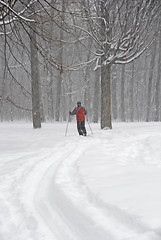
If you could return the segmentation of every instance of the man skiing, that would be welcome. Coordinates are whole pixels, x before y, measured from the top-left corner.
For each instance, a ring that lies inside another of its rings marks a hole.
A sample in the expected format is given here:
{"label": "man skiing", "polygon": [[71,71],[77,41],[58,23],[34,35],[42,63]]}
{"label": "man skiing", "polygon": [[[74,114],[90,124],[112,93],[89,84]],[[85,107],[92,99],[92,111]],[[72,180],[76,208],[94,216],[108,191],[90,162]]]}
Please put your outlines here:
{"label": "man skiing", "polygon": [[81,135],[86,136],[87,132],[86,133],[85,122],[85,116],[87,113],[86,109],[82,106],[81,107],[81,102],[78,101],[77,103],[77,107],[71,112],[70,110],[69,114],[71,115],[75,115],[76,113],[77,124],[77,128],[79,135]]}

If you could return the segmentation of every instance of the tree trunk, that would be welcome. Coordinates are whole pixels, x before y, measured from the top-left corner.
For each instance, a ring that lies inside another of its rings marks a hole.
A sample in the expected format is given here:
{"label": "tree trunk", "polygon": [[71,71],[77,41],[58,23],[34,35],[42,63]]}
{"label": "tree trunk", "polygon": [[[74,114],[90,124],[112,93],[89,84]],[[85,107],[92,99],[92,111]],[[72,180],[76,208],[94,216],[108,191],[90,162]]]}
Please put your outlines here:
{"label": "tree trunk", "polygon": [[[53,66],[49,63],[48,69],[49,67],[48,76],[48,108],[48,116],[50,120],[53,120],[54,118],[54,91],[53,70]],[[56,0],[52,0],[50,4],[51,6],[51,10],[50,12],[51,16],[49,30],[49,54],[50,62],[52,62],[53,48],[53,21],[55,14],[55,10],[54,6],[56,2]]]}
{"label": "tree trunk", "polygon": [[62,70],[60,69],[60,72],[57,79],[57,85],[56,100],[56,106],[55,117],[56,121],[59,121],[60,117],[60,109],[61,97],[62,89],[61,91],[62,85],[62,72],[61,72]]}
{"label": "tree trunk", "polygon": [[61,96],[62,80],[63,66],[62,68],[63,60],[63,46],[62,41],[64,36],[63,32],[64,18],[65,4],[65,0],[62,0],[62,7],[61,22],[60,27],[61,25],[60,32],[60,46],[58,59],[59,67],[59,71],[57,81],[57,85],[56,102],[56,121],[59,121],[60,115],[60,110]]}
{"label": "tree trunk", "polygon": [[161,82],[160,84],[161,80],[161,31],[160,29],[159,38],[159,54],[158,59],[157,74],[156,90],[155,97],[155,121],[159,121],[160,105],[160,91],[161,85],[160,87]]}
{"label": "tree trunk", "polygon": [[[107,42],[108,37],[110,40],[111,32],[109,21],[109,14],[108,10],[104,1],[102,1],[100,2],[101,6],[101,30],[100,32],[102,39],[101,38],[102,44],[102,50],[103,54],[101,57],[101,129],[105,129],[107,128],[112,129],[111,112],[111,65],[107,65],[106,62],[107,59],[109,54],[109,46]],[[106,25],[105,23],[106,21]]]}
{"label": "tree trunk", "polygon": [[3,59],[1,57],[1,69],[2,69],[1,73],[3,72],[1,79],[2,79],[1,91],[1,95],[2,99],[0,101],[0,114],[1,122],[3,122],[4,118],[4,102],[3,98],[5,97],[5,88],[6,82],[5,84],[6,80],[5,81],[6,77],[6,72],[5,63]]}
{"label": "tree trunk", "polygon": [[134,120],[134,73],[135,69],[134,60],[132,63],[132,75],[130,85],[130,119],[132,123]]}
{"label": "tree trunk", "polygon": [[0,108],[0,112],[1,122],[3,122],[4,118],[4,100],[3,99],[5,95],[5,79],[3,75],[2,82],[2,99],[0,101],[0,105],[1,103]]}
{"label": "tree trunk", "polygon": [[111,114],[111,79],[111,67],[110,65],[104,66],[102,63],[101,70],[101,129],[109,128],[112,129]]}
{"label": "tree trunk", "polygon": [[[41,123],[40,104],[40,98],[39,79],[39,73],[38,58],[38,54],[36,36],[36,28],[35,23],[33,23],[31,24],[30,33],[30,37],[31,39],[30,43],[31,61],[31,75],[32,93],[32,109],[33,127],[36,128],[41,128]],[[32,12],[34,13],[35,16],[35,9],[33,4],[32,8]]]}
{"label": "tree trunk", "polygon": [[[84,105],[86,108],[88,113],[88,117],[90,120],[91,116],[91,108],[90,110],[91,103],[90,88],[90,67],[87,65],[85,69],[84,79],[85,83],[84,96]],[[88,49],[90,49],[91,44],[92,46],[92,42],[89,38],[88,41]],[[90,59],[91,52],[89,51],[87,55],[87,63]]]}
{"label": "tree trunk", "polygon": [[91,102],[90,95],[90,80],[89,71],[89,67],[87,66],[85,70],[84,79],[85,83],[84,94],[84,105],[87,110],[88,114],[89,119],[90,117],[90,100]]}
{"label": "tree trunk", "polygon": [[100,70],[98,67],[95,71],[95,77],[94,92],[93,107],[93,119],[92,119],[94,123],[98,123],[99,116],[98,111],[99,106],[100,92]]}
{"label": "tree trunk", "polygon": [[66,90],[65,92],[65,84],[64,82],[62,88],[63,92],[62,101],[63,101],[62,106],[62,111],[63,115],[62,113],[63,121],[65,121],[67,120],[67,103],[65,95]]}
{"label": "tree trunk", "polygon": [[[10,117],[11,123],[13,120],[13,106],[14,105],[10,104]],[[12,80],[10,83],[10,87],[9,85],[10,89],[10,95],[11,99],[13,99],[12,88]]]}
{"label": "tree trunk", "polygon": [[48,112],[48,118],[51,120],[55,119],[54,118],[54,101],[53,97],[54,93],[53,88],[53,81],[52,70],[52,66],[50,66],[50,71],[48,73],[48,77],[47,75],[48,81],[48,90],[47,94],[48,98],[48,110],[47,108]]}
{"label": "tree trunk", "polygon": [[[70,109],[71,111],[72,103],[72,84],[71,71],[69,74],[69,79],[68,92],[69,92],[68,99],[68,110]],[[69,114],[69,110],[68,112],[67,110],[67,114],[69,122],[71,122],[71,118]]]}
{"label": "tree trunk", "polygon": [[112,110],[113,118],[116,119],[118,118],[117,105],[117,88],[116,81],[117,83],[116,71],[116,67],[117,66],[113,65],[112,72],[113,73],[112,76]]}
{"label": "tree trunk", "polygon": [[151,99],[152,84],[154,69],[155,64],[156,50],[157,42],[155,39],[152,51],[152,55],[150,65],[150,70],[149,74],[148,87],[147,103],[146,119],[147,122],[150,121],[150,115]]}
{"label": "tree trunk", "polygon": [[125,93],[125,64],[123,64],[122,66],[122,70],[121,74],[122,72],[121,79],[121,121],[125,122],[125,101],[124,97]]}
{"label": "tree trunk", "polygon": [[146,96],[147,90],[147,77],[148,75],[147,70],[148,62],[147,64],[148,55],[149,54],[145,53],[144,62],[144,67],[143,82],[144,86],[143,91],[144,91],[143,98],[143,113],[142,111],[143,117],[144,122],[146,119],[146,112],[147,98],[147,94]]}
{"label": "tree trunk", "polygon": [[4,105],[5,101],[3,99],[5,98],[6,90],[6,76],[7,74],[6,69],[7,71],[6,66],[6,62],[7,60],[5,56],[5,45],[3,37],[1,40],[2,55],[0,59],[1,60],[0,63],[1,73],[0,71],[1,84],[1,88],[0,97],[2,97],[2,99],[0,101],[0,121],[3,122],[4,120],[5,115],[4,112],[5,114],[5,109]]}

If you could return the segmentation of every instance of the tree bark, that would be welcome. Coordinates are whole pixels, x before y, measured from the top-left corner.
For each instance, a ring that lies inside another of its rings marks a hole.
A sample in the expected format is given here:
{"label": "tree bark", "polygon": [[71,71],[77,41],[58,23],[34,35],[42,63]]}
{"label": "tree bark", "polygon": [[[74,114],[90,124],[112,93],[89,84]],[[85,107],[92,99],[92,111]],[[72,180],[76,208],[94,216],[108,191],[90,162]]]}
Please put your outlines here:
{"label": "tree bark", "polygon": [[105,129],[107,128],[112,129],[111,114],[111,67],[110,65],[104,66],[102,64],[101,71],[101,129]]}
{"label": "tree bark", "polygon": [[60,27],[61,25],[60,32],[60,46],[58,58],[59,67],[59,71],[57,81],[57,85],[56,102],[56,113],[54,114],[56,114],[55,118],[56,116],[56,121],[59,121],[60,115],[60,107],[61,99],[61,95],[62,89],[61,91],[62,85],[62,81],[63,65],[62,67],[63,63],[63,46],[62,41],[64,37],[63,31],[64,19],[65,4],[65,0],[62,0],[62,7],[61,22]]}
{"label": "tree bark", "polygon": [[[13,120],[13,106],[14,105],[10,104],[10,117],[11,123]],[[10,95],[11,99],[13,99],[12,88],[12,80],[10,83],[9,89],[10,87]]]}
{"label": "tree bark", "polygon": [[124,100],[125,92],[125,64],[122,65],[121,80],[121,121],[125,122],[125,98]]}
{"label": "tree bark", "polygon": [[3,98],[5,97],[5,87],[6,83],[4,82],[6,82],[5,78],[6,80],[6,75],[5,62],[2,57],[1,59],[1,71],[2,69],[1,74],[2,72],[1,81],[2,79],[1,91],[1,95],[2,99],[0,101],[0,114],[1,122],[3,122],[4,118],[4,102]]}
{"label": "tree bark", "polygon": [[92,119],[94,123],[98,123],[99,117],[98,110],[99,106],[100,94],[100,70],[98,67],[95,71],[95,78],[94,91],[93,106],[93,119]]}
{"label": "tree bark", "polygon": [[[53,96],[54,96],[53,75],[53,66],[49,63],[48,69],[49,67],[48,76],[48,107],[48,115],[49,119],[53,120],[54,118],[54,101]],[[52,50],[53,46],[52,42],[53,44],[53,21],[55,14],[54,4],[56,3],[56,0],[52,0],[50,4],[51,4],[51,10],[50,12],[51,16],[49,30],[49,54],[50,62],[52,62],[52,56],[53,52]]]}
{"label": "tree bark", "polygon": [[116,67],[117,66],[113,65],[112,72],[113,73],[112,76],[112,110],[113,118],[116,119],[118,118],[117,105],[117,86],[116,82],[117,83],[116,71]]}
{"label": "tree bark", "polygon": [[135,69],[134,60],[132,63],[132,75],[130,85],[130,119],[132,123],[134,120],[134,73]]}
{"label": "tree bark", "polygon": [[147,102],[146,120],[147,122],[150,121],[150,114],[151,100],[152,84],[154,69],[155,64],[156,50],[157,42],[155,39],[152,51],[152,55],[150,65],[150,70],[149,74],[148,87]]}
{"label": "tree bark", "polygon": [[90,95],[90,78],[89,67],[87,66],[85,70],[84,79],[85,83],[84,94],[84,105],[87,110],[89,119],[90,117],[90,100],[91,102]]}
{"label": "tree bark", "polygon": [[[32,111],[33,127],[36,128],[41,128],[41,123],[40,104],[40,96],[39,81],[40,81],[39,77],[39,73],[38,56],[37,44],[36,35],[36,27],[35,23],[32,23],[31,25],[30,32],[30,36],[31,40],[30,43],[31,61],[31,75],[32,93]],[[35,16],[35,8],[33,3],[32,10]]]}
{"label": "tree bark", "polygon": [[[88,113],[88,117],[90,120],[91,116],[91,112],[90,105],[91,107],[90,101],[91,103],[90,88],[90,67],[87,65],[85,69],[84,80],[85,84],[84,93],[84,105],[86,108]],[[90,47],[92,44],[92,43],[91,39],[88,39],[88,49],[90,49]],[[91,52],[89,51],[87,55],[87,63],[90,59]]]}
{"label": "tree bark", "polygon": [[48,99],[48,110],[47,108],[48,112],[48,118],[51,120],[55,119],[54,118],[54,101],[53,97],[54,93],[53,88],[53,82],[52,69],[52,65],[50,68],[50,72],[49,70],[47,78],[49,79],[48,82],[48,93],[47,91]]}
{"label": "tree bark", "polygon": [[[108,37],[110,39],[111,31],[109,21],[109,15],[108,10],[106,7],[105,2],[102,1],[100,2],[101,6],[101,29],[100,33],[102,37],[102,50],[103,54],[101,57],[101,129],[105,129],[107,128],[112,129],[111,112],[111,65],[106,63],[107,57],[108,54],[109,56],[109,46],[107,42],[107,41]],[[105,23],[106,21],[106,25]]]}
{"label": "tree bark", "polygon": [[157,74],[156,90],[155,97],[155,121],[159,121],[160,109],[160,92],[161,84],[160,86],[161,82],[161,29],[159,35],[159,36],[158,40],[159,38],[159,50],[158,48],[159,52],[158,50],[159,54],[158,59]]}

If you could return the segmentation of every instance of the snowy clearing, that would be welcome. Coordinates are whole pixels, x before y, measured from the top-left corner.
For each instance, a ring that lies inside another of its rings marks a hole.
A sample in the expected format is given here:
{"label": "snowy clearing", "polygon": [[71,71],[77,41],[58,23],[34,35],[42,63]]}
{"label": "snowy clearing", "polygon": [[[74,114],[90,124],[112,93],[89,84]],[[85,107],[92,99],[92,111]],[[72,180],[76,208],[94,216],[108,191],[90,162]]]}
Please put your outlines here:
{"label": "snowy clearing", "polygon": [[79,137],[76,130],[76,123],[69,123],[68,136],[64,136],[66,127],[66,123],[43,124],[42,129],[33,130],[31,123],[0,123],[0,130],[1,134],[0,143],[0,240],[98,240],[161,240],[161,235],[161,123],[113,123],[113,130],[100,130],[99,124],[90,124],[95,135],[91,135],[88,125],[86,126],[90,136],[86,137]]}

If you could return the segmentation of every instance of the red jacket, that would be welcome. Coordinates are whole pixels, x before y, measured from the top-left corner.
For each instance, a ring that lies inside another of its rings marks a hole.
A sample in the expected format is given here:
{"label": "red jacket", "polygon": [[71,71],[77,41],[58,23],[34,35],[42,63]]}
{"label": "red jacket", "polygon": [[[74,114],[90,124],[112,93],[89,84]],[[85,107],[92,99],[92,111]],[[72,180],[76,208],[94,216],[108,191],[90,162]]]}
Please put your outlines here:
{"label": "red jacket", "polygon": [[76,114],[77,121],[85,121],[85,116],[87,113],[87,112],[84,107],[80,106],[81,107],[77,107],[69,114],[74,115]]}

